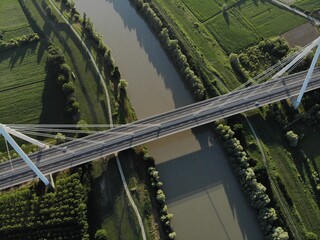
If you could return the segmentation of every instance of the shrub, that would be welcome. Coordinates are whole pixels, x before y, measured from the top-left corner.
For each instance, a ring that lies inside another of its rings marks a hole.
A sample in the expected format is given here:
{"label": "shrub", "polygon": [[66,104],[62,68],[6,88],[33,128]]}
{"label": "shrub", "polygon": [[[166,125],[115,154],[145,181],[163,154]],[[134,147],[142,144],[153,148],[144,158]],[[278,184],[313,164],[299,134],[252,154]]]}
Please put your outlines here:
{"label": "shrub", "polygon": [[68,83],[63,84],[62,88],[64,93],[66,94],[64,95],[68,95],[74,93],[75,89],[73,84],[72,82],[68,82]]}
{"label": "shrub", "polygon": [[96,234],[95,232],[94,240],[107,240],[107,233],[105,229],[100,229],[98,230],[97,230]]}
{"label": "shrub", "polygon": [[298,135],[296,134],[292,131],[289,131],[286,133],[286,137],[289,142],[291,147],[296,147],[298,142]]}

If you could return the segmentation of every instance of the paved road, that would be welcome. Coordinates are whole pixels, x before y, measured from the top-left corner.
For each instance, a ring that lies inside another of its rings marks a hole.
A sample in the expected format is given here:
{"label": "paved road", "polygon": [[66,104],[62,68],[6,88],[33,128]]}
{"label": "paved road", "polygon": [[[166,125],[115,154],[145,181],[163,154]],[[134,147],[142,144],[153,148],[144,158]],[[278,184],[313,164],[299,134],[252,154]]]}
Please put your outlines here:
{"label": "paved road", "polygon": [[[260,106],[298,95],[300,89],[305,76],[306,72],[299,73],[258,85],[254,85],[242,90],[235,91],[225,95],[189,105],[181,108],[124,125],[60,145],[60,147],[67,147],[67,151],[63,153],[62,148],[53,148],[29,155],[29,156],[44,174],[54,173],[75,166],[109,155],[170,135],[230,116],[250,110]],[[12,172],[10,162],[5,162],[0,165],[0,189],[7,188],[34,179],[35,175],[25,164],[22,159],[17,158],[12,161],[14,172]],[[316,69],[307,89],[309,91],[320,87],[320,70]]]}

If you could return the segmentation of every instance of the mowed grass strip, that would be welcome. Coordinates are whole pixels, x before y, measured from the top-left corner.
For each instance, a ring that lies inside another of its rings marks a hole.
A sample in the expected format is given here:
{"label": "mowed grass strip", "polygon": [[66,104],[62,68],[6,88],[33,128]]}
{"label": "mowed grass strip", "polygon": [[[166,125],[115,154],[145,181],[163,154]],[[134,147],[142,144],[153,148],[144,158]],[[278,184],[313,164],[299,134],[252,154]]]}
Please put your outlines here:
{"label": "mowed grass strip", "polygon": [[221,13],[213,18],[206,22],[205,25],[208,29],[215,37],[224,50],[229,53],[233,52],[237,52],[251,44],[257,43],[263,39],[259,34],[253,27],[248,24],[238,11],[233,8],[225,13]]}
{"label": "mowed grass strip", "polygon": [[41,42],[29,44],[5,51],[0,53],[0,103],[0,123],[62,123],[67,121],[64,111],[65,106],[63,93],[50,73],[48,75],[46,68],[46,62],[47,56],[46,47]]}
{"label": "mowed grass strip", "polygon": [[88,56],[80,42],[70,28],[51,6],[58,22],[56,22],[47,16],[45,11],[46,7],[50,5],[49,1],[45,0],[40,2],[35,0],[29,0],[27,5],[45,34],[51,39],[53,43],[63,51],[67,62],[71,66],[71,71],[75,73],[76,79],[74,82],[76,98],[80,104],[81,118],[90,123],[108,123],[108,117],[107,104],[105,94],[101,86],[99,78]]}
{"label": "mowed grass strip", "polygon": [[29,26],[27,19],[22,10],[20,4],[18,0],[1,0],[0,3],[0,29],[4,34],[4,38],[5,40],[13,38],[18,37],[25,34],[29,34],[33,33],[32,29]]}
{"label": "mowed grass strip", "polygon": [[305,23],[307,20],[286,10],[280,8],[272,4],[267,1],[263,1],[247,1],[243,4],[237,6],[239,11],[260,33],[260,34],[266,38],[279,35]]}
{"label": "mowed grass strip", "polygon": [[310,13],[314,13],[320,10],[320,1],[318,0],[296,0],[292,5],[293,7],[297,7],[306,11]]}

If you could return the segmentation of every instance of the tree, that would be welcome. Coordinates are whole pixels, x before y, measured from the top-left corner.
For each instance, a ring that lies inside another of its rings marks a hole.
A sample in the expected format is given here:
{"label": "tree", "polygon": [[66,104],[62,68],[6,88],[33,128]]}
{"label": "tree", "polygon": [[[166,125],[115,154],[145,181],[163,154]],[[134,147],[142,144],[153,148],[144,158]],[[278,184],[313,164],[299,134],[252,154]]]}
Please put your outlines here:
{"label": "tree", "polygon": [[317,240],[318,238],[316,234],[312,232],[307,232],[306,235],[306,240]]}
{"label": "tree", "polygon": [[63,84],[62,88],[64,93],[67,95],[68,95],[74,92],[75,89],[73,84],[72,82],[68,82],[68,83]]}
{"label": "tree", "polygon": [[97,240],[107,240],[107,233],[105,229],[99,229],[95,234],[95,235],[94,239]]}
{"label": "tree", "polygon": [[269,235],[267,239],[270,240],[288,240],[289,238],[289,237],[288,233],[281,228],[282,227],[276,227],[278,228],[274,228],[271,234]]}
{"label": "tree", "polygon": [[121,79],[118,85],[118,88],[121,90],[126,90],[128,86],[128,84],[126,80],[125,79]]}
{"label": "tree", "polygon": [[66,140],[66,136],[65,135],[61,133],[57,133],[55,137],[56,143],[56,144],[60,144],[65,142]]}
{"label": "tree", "polygon": [[225,13],[228,8],[227,4],[223,4],[222,7],[222,11]]}
{"label": "tree", "polygon": [[67,81],[69,78],[69,76],[71,69],[69,65],[65,63],[61,64],[61,65],[59,69],[59,72],[66,77]]}
{"label": "tree", "polygon": [[290,142],[290,146],[292,147],[296,147],[298,142],[298,135],[296,134],[292,131],[288,131],[286,134],[286,137],[289,142]]}
{"label": "tree", "polygon": [[157,192],[157,198],[156,196],[157,201],[161,203],[165,203],[165,194],[164,193],[160,188]]}

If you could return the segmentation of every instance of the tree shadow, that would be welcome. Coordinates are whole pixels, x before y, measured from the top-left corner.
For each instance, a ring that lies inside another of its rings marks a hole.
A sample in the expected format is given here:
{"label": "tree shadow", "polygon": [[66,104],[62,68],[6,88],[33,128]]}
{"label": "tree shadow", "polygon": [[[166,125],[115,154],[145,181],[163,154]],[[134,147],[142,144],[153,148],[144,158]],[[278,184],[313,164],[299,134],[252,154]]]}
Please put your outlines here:
{"label": "tree shadow", "polygon": [[39,123],[43,124],[72,123],[72,118],[66,114],[66,99],[63,92],[61,88],[58,84],[56,80],[56,75],[53,69],[47,64],[46,67],[46,71],[47,73],[44,82],[44,88],[42,94],[42,111],[41,111]]}
{"label": "tree shadow", "polygon": [[223,11],[223,16],[227,25],[229,26],[230,24],[229,14],[228,14],[227,10],[225,11]]}
{"label": "tree shadow", "polygon": [[[72,41],[76,48],[76,51],[79,51],[83,59],[90,59],[89,55],[84,49],[81,42],[75,35],[67,23],[58,23],[47,17],[43,9],[41,8],[36,0],[32,0],[39,13],[43,19],[45,23],[43,27],[45,33],[53,36],[59,39],[59,41],[62,46],[63,52],[67,52],[71,62],[73,63],[74,71],[82,93],[86,101],[86,103],[90,112],[90,117],[93,122],[97,122],[97,115],[95,111],[95,107],[92,101],[85,84],[86,78],[85,80],[81,73],[83,71],[76,63],[78,57],[74,51],[67,42]],[[86,72],[90,69],[94,76],[94,81],[95,79],[97,85],[100,86],[100,80],[99,76],[96,72],[92,63],[86,60]],[[102,87],[97,89],[101,92],[103,91]],[[64,37],[63,34],[66,34],[67,37]]]}

